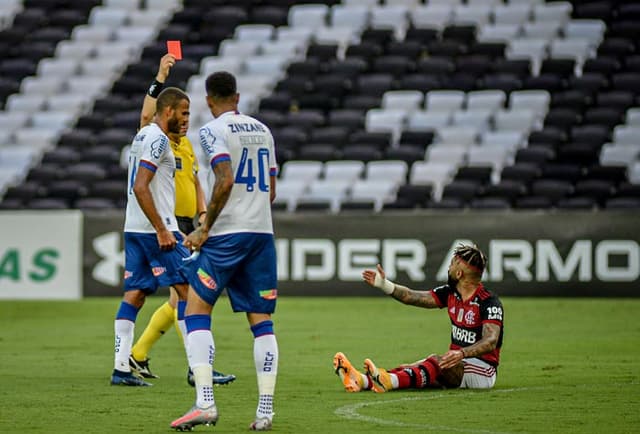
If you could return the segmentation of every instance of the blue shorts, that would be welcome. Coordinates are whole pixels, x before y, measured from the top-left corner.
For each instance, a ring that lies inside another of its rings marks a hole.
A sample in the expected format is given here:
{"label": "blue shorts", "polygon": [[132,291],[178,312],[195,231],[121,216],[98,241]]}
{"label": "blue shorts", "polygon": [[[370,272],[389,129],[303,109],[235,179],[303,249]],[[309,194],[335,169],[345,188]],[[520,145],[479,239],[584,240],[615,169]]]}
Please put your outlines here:
{"label": "blue shorts", "polygon": [[156,233],[142,233],[124,232],[125,258],[124,291],[140,289],[148,294],[156,292],[158,287],[187,283],[186,271],[182,269],[184,263],[182,259],[189,256],[189,250],[182,244],[183,236],[178,232],[173,232],[177,242],[175,249],[164,251],[159,249]]}
{"label": "blue shorts", "polygon": [[194,261],[187,265],[189,282],[198,295],[213,306],[225,287],[234,312],[264,313],[274,313],[277,295],[277,271],[274,235],[261,233],[237,233],[210,237],[201,247],[200,254]]}

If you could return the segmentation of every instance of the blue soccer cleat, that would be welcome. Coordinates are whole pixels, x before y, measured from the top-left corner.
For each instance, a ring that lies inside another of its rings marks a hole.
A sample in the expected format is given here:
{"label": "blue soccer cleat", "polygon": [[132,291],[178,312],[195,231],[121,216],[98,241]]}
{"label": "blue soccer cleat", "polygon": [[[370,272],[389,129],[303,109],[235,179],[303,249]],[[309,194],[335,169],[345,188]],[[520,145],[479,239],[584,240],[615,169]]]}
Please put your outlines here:
{"label": "blue soccer cleat", "polygon": [[114,370],[111,379],[111,385],[136,386],[151,386],[153,385],[144,381],[140,378],[134,375],[130,372],[126,372]]}

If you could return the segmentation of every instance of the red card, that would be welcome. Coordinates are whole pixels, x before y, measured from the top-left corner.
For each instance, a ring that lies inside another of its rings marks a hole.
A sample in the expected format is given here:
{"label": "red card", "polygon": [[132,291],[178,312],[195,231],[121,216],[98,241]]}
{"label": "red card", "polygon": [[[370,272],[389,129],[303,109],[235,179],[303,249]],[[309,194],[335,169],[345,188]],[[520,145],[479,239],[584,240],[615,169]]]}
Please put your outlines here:
{"label": "red card", "polygon": [[168,53],[173,55],[176,59],[177,60],[181,60],[182,58],[181,41],[177,40],[178,41],[173,41],[169,40],[171,41],[167,41],[167,47]]}

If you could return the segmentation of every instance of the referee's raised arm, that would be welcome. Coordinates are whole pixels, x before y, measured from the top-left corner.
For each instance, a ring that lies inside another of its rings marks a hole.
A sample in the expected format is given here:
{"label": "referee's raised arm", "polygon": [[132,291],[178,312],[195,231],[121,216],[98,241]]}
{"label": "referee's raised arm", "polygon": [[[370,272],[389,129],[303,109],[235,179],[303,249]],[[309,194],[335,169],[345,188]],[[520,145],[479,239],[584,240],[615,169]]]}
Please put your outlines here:
{"label": "referee's raised arm", "polygon": [[171,54],[165,54],[160,61],[158,71],[154,80],[151,84],[144,98],[140,116],[140,123],[139,128],[142,128],[152,122],[154,116],[156,112],[156,100],[163,88],[171,68],[175,65],[176,61],[175,57]]}

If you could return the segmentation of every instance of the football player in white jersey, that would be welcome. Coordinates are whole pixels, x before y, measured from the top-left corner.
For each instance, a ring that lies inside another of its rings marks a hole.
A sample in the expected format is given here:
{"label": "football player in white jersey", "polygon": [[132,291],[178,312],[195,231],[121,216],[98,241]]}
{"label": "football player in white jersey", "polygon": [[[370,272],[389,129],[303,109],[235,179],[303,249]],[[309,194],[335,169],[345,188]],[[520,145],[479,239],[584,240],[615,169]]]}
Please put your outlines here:
{"label": "football player in white jersey", "polygon": [[237,112],[239,97],[234,76],[227,72],[215,72],[206,79],[207,102],[214,119],[199,129],[201,144],[216,178],[204,223],[187,237],[184,245],[200,251],[199,256],[188,265],[189,289],[185,318],[188,332],[187,352],[196,383],[196,404],[185,415],[171,423],[171,427],[182,430],[201,424],[215,424],[218,418],[211,378],[215,349],[211,328],[211,310],[225,287],[234,312],[245,312],[254,338],[253,352],[257,378],[259,400],[254,421],[249,428],[253,430],[267,430],[272,428],[273,401],[278,365],[278,347],[271,318],[276,306],[277,290],[276,258],[271,211],[271,203],[275,197],[275,180],[277,169],[273,136],[267,126],[255,119]]}
{"label": "football player in white jersey", "polygon": [[175,216],[175,186],[174,182],[175,162],[167,134],[178,134],[188,123],[190,101],[187,95],[179,89],[170,87],[158,94],[156,115],[153,123],[139,130],[132,143],[129,157],[128,178],[128,198],[124,228],[125,258],[124,295],[115,319],[115,364],[111,380],[111,385],[146,386],[150,385],[131,372],[129,361],[137,314],[145,302],[146,295],[154,293],[159,286],[174,286],[182,299],[186,299],[188,287],[186,275],[181,269],[182,259],[190,255],[188,250],[183,244]]}

